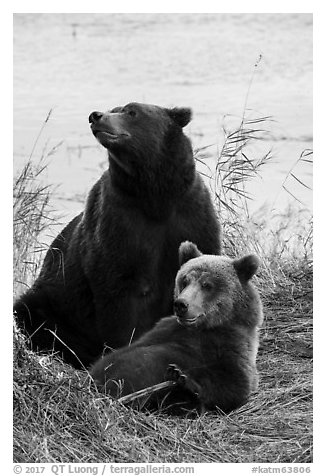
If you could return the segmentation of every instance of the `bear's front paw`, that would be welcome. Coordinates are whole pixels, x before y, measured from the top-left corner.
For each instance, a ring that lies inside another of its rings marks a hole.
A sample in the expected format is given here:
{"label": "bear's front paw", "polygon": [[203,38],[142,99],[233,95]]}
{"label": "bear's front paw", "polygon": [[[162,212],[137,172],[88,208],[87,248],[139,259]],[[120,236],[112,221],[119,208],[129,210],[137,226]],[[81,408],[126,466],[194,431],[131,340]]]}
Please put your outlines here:
{"label": "bear's front paw", "polygon": [[184,385],[185,381],[186,381],[187,377],[175,364],[169,364],[169,365],[166,372],[166,379],[174,381],[181,385]]}
{"label": "bear's front paw", "polygon": [[199,396],[200,390],[200,386],[193,380],[184,373],[179,368],[176,364],[169,364],[169,365],[166,372],[166,378],[169,380],[175,381],[176,383],[189,391],[197,396]]}

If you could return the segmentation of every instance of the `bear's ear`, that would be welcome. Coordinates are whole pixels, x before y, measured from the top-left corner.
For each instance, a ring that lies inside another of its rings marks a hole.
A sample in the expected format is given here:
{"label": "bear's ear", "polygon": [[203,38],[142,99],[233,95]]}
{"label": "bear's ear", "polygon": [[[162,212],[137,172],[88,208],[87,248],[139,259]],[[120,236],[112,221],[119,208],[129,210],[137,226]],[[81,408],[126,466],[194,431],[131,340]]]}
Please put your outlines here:
{"label": "bear's ear", "polygon": [[258,257],[254,255],[248,255],[244,257],[233,261],[234,266],[240,280],[245,281],[247,281],[251,279],[256,272],[258,268],[260,263]]}
{"label": "bear's ear", "polygon": [[196,245],[189,241],[182,242],[179,248],[179,263],[180,267],[185,263],[191,259],[201,256],[202,254],[198,249]]}
{"label": "bear's ear", "polygon": [[168,114],[172,120],[182,128],[186,126],[190,121],[192,117],[192,112],[190,108],[174,108],[170,109],[167,109]]}

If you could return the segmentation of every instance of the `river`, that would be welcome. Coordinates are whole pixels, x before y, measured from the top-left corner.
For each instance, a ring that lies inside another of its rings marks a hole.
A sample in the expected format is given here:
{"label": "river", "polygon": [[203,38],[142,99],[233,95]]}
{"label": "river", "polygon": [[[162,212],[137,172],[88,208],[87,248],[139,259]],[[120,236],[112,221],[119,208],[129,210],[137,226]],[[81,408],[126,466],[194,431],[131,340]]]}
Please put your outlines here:
{"label": "river", "polygon": [[[282,186],[286,176],[303,151],[312,148],[312,15],[295,13],[281,14],[213,14],[195,13],[165,14],[151,13],[102,14],[96,13],[36,14],[20,13],[14,15],[14,169],[17,170],[30,154],[46,117],[51,113],[33,153],[33,160],[38,160],[43,151],[55,150],[49,159],[45,180],[55,186],[53,201],[65,222],[82,209],[86,194],[107,165],[105,151],[97,144],[89,129],[88,116],[92,110],[104,110],[133,101],[153,103],[164,106],[190,106],[193,111],[193,121],[185,129],[196,148],[214,144],[208,149],[210,164],[214,166],[216,151],[221,149],[223,142],[221,128],[226,115],[241,119],[246,106],[246,115],[251,118],[271,116],[273,120],[262,125],[269,130],[263,142],[254,142],[251,149],[252,157],[258,157],[266,149],[271,149],[273,158],[261,170],[261,176],[250,183],[248,189],[254,199],[249,203],[253,212],[268,204],[283,210],[294,197],[299,199],[303,208],[312,209],[312,191],[290,176],[286,183],[289,194]],[[312,166],[306,162],[299,162],[292,173],[306,185],[312,187]]]}

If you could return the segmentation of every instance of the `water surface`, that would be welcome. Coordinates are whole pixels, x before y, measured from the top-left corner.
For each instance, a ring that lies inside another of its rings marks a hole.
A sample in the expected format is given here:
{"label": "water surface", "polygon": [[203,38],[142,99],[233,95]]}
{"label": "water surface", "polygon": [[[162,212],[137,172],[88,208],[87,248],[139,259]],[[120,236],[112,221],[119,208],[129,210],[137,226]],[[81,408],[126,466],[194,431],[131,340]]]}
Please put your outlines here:
{"label": "water surface", "polygon": [[[104,110],[132,101],[155,103],[164,106],[190,106],[193,110],[193,120],[185,130],[196,147],[214,144],[209,150],[213,167],[217,149],[222,147],[221,125],[224,115],[242,116],[246,104],[250,117],[273,116],[274,122],[267,124],[270,133],[267,141],[253,146],[253,155],[258,155],[265,148],[273,149],[273,161],[262,170],[262,178],[254,181],[249,187],[254,199],[250,205],[254,211],[266,202],[282,209],[293,198],[281,188],[285,177],[304,149],[312,147],[312,14],[152,14],[14,14],[14,138],[15,170],[29,156],[44,120],[52,108],[52,113],[33,154],[35,160],[40,156],[45,145],[48,150],[62,142],[51,158],[46,179],[57,187],[54,195],[55,205],[66,221],[81,209],[87,192],[106,166],[106,153],[96,142],[89,129],[88,116],[92,110]],[[311,192],[293,179],[286,184],[306,208],[312,208]],[[306,185],[311,185],[312,175],[310,164],[300,163],[294,172]],[[261,54],[262,60],[254,67]]]}

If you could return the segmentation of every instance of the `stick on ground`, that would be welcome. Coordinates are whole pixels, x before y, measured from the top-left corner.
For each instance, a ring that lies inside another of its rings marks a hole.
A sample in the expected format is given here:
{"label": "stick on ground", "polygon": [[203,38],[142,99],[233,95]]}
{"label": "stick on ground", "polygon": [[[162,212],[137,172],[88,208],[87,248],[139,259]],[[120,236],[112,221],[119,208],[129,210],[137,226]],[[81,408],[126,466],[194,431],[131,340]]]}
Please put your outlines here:
{"label": "stick on ground", "polygon": [[118,401],[119,402],[123,404],[127,404],[139,398],[148,396],[158,392],[163,389],[170,388],[174,387],[177,383],[173,381],[164,381],[164,382],[148,387],[127,395],[119,398]]}

